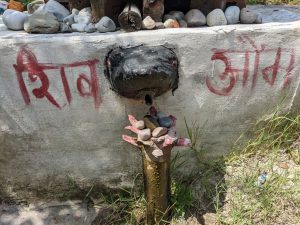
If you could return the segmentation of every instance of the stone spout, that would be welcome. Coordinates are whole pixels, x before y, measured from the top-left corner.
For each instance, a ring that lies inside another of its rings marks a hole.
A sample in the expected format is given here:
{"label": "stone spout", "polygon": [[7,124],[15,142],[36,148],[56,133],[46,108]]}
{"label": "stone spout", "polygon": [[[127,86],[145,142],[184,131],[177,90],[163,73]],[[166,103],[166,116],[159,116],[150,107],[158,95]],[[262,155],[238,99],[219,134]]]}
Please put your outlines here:
{"label": "stone spout", "polygon": [[178,74],[178,61],[175,53],[167,47],[161,46],[137,46],[139,47],[117,48],[108,53],[106,60],[106,75],[110,83],[113,90],[123,97],[140,100],[144,100],[150,104],[153,98],[161,95],[170,90],[175,91],[178,86],[179,75]]}

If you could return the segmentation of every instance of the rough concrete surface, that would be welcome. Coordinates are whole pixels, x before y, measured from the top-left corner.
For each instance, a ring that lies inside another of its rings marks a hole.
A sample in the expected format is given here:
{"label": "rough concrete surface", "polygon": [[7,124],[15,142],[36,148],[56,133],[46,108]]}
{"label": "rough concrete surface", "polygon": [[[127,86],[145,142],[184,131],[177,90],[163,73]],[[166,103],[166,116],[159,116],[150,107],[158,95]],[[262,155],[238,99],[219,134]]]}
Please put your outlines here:
{"label": "rough concrete surface", "polygon": [[142,31],[134,33],[80,34],[31,35],[23,32],[0,31],[0,38],[0,187],[0,197],[17,196],[21,193],[24,198],[35,194],[37,190],[61,189],[70,176],[77,185],[86,187],[96,184],[112,187],[128,186],[141,168],[141,159],[136,150],[121,140],[128,113],[140,117],[149,109],[144,103],[122,98],[112,91],[104,75],[104,62],[106,54],[113,48],[120,46],[135,46],[143,44],[150,46],[164,45],[173,49],[179,60],[179,87],[174,96],[170,93],[156,99],[155,103],[162,111],[171,113],[178,117],[178,134],[187,137],[184,119],[185,117],[190,125],[194,122],[202,128],[198,144],[208,156],[222,155],[229,151],[238,137],[244,132],[258,119],[273,112],[279,107],[282,112],[299,109],[300,92],[299,87],[299,71],[300,21],[284,23],[271,23],[259,25],[232,25],[208,28],[169,29],[152,31]]}

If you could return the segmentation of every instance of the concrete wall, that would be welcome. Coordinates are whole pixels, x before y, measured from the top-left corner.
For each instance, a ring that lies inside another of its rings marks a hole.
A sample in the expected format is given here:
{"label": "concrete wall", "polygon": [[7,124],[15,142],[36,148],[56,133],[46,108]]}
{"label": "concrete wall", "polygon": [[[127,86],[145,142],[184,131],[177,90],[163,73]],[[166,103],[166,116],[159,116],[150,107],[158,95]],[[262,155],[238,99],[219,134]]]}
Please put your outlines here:
{"label": "concrete wall", "polygon": [[[174,96],[169,93],[157,99],[155,103],[161,110],[171,113],[178,117],[179,134],[186,135],[184,117],[191,123],[196,121],[202,130],[199,142],[206,154],[211,156],[222,155],[230,150],[235,140],[257,119],[274,111],[278,105],[284,111],[299,108],[300,93],[299,82],[300,22],[244,26],[241,25],[211,28],[158,30],[133,33],[30,35],[20,32],[0,31],[0,177],[5,187],[13,187],[12,190],[32,190],[58,184],[69,176],[77,182],[83,184],[95,183],[110,186],[128,185],[135,173],[140,171],[140,158],[136,150],[121,140],[122,129],[127,123],[127,113],[141,117],[148,109],[143,103],[121,98],[110,90],[109,84],[104,75],[104,59],[108,51],[116,46],[155,45],[164,45],[173,47],[180,61],[180,85]],[[27,70],[40,76],[29,78]],[[88,83],[94,87],[98,92],[90,92]],[[84,73],[88,82],[82,78]]]}

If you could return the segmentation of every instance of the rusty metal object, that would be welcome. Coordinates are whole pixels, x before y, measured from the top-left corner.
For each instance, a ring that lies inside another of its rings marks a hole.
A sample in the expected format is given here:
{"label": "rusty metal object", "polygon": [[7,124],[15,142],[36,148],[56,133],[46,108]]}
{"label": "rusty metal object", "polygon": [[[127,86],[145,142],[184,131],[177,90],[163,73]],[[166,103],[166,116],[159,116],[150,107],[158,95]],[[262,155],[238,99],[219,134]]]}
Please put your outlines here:
{"label": "rusty metal object", "polygon": [[165,9],[164,2],[164,0],[143,0],[143,18],[145,18],[148,16],[149,16],[156,22],[162,22],[163,17]]}
{"label": "rusty metal object", "polygon": [[142,16],[140,11],[138,7],[132,3],[128,3],[125,7],[121,14],[119,15],[118,20],[120,25],[122,29],[128,32],[136,31],[141,29],[142,27]]}
{"label": "rusty metal object", "polygon": [[171,192],[170,188],[171,182],[170,174],[171,160],[171,148],[165,150],[166,154],[163,158],[159,160],[152,156],[152,154],[154,147],[141,145],[141,149],[143,158],[143,165],[144,185],[145,193],[147,204],[147,213],[146,211],[147,224],[158,224],[164,220],[168,220],[170,215],[171,209]]}
{"label": "rusty metal object", "polygon": [[168,48],[163,46],[136,46],[138,47],[121,48],[117,48],[108,53],[106,60],[106,75],[111,85],[112,89],[122,96],[129,98],[140,100],[144,100],[146,96],[156,97],[161,95],[170,90],[174,91],[177,89],[179,77],[178,70],[178,60],[176,54]]}
{"label": "rusty metal object", "polygon": [[[144,189],[147,203],[146,212],[146,224],[150,225],[159,224],[164,224],[169,219],[171,210],[171,179],[170,175],[171,159],[171,151],[174,146],[189,146],[192,142],[188,139],[176,137],[176,119],[174,116],[162,117],[171,120],[171,127],[166,131],[167,133],[159,137],[154,138],[154,132],[152,133],[152,137],[145,141],[141,140],[139,133],[145,131],[134,128],[138,121],[133,116],[129,115],[128,118],[132,126],[125,127],[126,130],[129,130],[137,134],[138,138],[125,135],[122,136],[123,140],[137,147],[141,150],[143,158]],[[151,107],[149,111],[149,114],[146,118],[150,116],[154,118],[159,118],[159,114],[155,108]],[[147,130],[151,128],[146,126]]]}

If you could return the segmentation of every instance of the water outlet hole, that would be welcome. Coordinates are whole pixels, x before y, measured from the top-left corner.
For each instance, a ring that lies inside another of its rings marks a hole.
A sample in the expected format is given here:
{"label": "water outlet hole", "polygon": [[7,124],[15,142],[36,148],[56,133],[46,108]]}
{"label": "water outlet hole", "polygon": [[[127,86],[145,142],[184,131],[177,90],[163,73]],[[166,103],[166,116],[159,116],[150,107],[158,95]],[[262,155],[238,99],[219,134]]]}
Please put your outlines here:
{"label": "water outlet hole", "polygon": [[146,94],[145,97],[145,101],[146,105],[152,106],[151,105],[153,104],[153,100],[151,96],[148,94]]}

